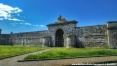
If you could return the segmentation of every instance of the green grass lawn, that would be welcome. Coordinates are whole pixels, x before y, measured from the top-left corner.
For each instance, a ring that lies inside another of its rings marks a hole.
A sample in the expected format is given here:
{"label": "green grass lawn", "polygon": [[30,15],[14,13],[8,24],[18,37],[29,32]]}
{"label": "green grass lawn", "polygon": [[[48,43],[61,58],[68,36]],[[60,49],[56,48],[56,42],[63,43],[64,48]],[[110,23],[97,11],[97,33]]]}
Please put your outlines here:
{"label": "green grass lawn", "polygon": [[117,55],[117,50],[115,49],[110,49],[96,48],[55,48],[52,50],[48,51],[41,54],[30,55],[25,58],[25,60],[33,60],[44,59],[57,58],[66,58],[79,57],[84,57],[97,56],[106,56],[111,55],[109,56],[113,55]]}
{"label": "green grass lawn", "polygon": [[43,48],[38,46],[37,47],[33,46],[8,46],[0,45],[0,58],[9,57],[9,56],[13,56],[21,54],[28,53],[41,50],[45,49],[47,48]]}

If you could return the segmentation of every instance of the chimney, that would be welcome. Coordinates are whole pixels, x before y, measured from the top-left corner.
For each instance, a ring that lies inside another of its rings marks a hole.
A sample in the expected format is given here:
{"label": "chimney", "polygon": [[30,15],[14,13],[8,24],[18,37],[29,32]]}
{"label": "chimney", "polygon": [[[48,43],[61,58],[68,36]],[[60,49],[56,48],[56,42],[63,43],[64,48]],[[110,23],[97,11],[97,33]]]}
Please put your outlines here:
{"label": "chimney", "polygon": [[2,30],[1,28],[0,31],[0,35],[2,31]]}

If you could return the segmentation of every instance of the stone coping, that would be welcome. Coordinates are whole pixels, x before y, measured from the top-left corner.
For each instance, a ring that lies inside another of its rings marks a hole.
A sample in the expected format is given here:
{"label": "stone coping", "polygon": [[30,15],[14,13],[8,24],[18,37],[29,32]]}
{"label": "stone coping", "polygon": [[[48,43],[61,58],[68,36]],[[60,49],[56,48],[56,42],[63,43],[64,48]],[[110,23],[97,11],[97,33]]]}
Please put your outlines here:
{"label": "stone coping", "polygon": [[92,27],[97,27],[102,26],[106,26],[106,24],[98,24],[100,25],[96,25],[86,26],[74,27],[77,28],[81,28]]}
{"label": "stone coping", "polygon": [[47,31],[49,30],[42,30],[38,31],[33,31],[25,32],[13,33],[14,34],[20,34],[31,33],[43,32]]}
{"label": "stone coping", "polygon": [[62,23],[58,23],[48,24],[47,26],[59,25],[70,24],[74,23],[73,24],[79,23],[77,21],[73,20],[74,21],[69,21]]}
{"label": "stone coping", "polygon": [[106,23],[117,23],[117,21],[109,21]]}

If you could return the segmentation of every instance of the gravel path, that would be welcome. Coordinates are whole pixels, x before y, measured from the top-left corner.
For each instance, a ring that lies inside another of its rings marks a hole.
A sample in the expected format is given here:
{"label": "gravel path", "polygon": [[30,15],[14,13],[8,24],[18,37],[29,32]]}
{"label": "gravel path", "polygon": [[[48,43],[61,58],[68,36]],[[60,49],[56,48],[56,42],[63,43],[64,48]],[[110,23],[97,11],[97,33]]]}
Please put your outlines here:
{"label": "gravel path", "polygon": [[[19,60],[24,60],[22,59],[28,55],[30,54],[27,54],[23,55],[14,57],[1,60],[0,61],[0,66],[54,66],[67,65],[76,64],[80,63],[78,64],[85,63],[93,63],[100,62],[111,61],[117,61],[117,58],[117,56],[113,56],[103,57],[98,57],[84,58],[80,58],[70,59],[66,59],[52,60],[37,61],[22,62],[16,62]],[[38,52],[30,53],[31,54],[41,53],[49,50],[52,50],[53,48],[45,50],[43,50]],[[117,62],[116,63],[116,65],[112,65],[114,66],[117,66],[117,64]],[[111,66],[113,66],[111,65],[109,65]]]}
{"label": "gravel path", "polygon": [[[21,64],[17,62],[18,60],[22,60],[27,56],[30,54],[35,54],[40,53],[51,50],[54,48],[50,48],[52,49],[48,49],[36,52],[32,53],[30,53],[18,56],[5,59],[0,60],[0,66],[17,66],[17,64]],[[26,66],[24,65],[19,65],[22,66]]]}

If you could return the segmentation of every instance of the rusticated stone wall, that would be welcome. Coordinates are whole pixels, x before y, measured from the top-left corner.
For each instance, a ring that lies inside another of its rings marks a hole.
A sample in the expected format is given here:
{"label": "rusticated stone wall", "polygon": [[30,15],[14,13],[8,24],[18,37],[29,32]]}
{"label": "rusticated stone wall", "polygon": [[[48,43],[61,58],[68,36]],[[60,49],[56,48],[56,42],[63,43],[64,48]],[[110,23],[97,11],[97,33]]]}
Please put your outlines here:
{"label": "rusticated stone wall", "polygon": [[76,36],[73,34],[69,34],[67,37],[67,46],[65,46],[69,48],[70,47],[77,47],[76,42]]}
{"label": "rusticated stone wall", "polygon": [[16,33],[10,34],[10,40],[13,40],[11,41],[13,45],[36,45],[34,46],[41,45],[42,47],[43,41],[43,37],[46,36],[50,36],[50,35],[49,31],[45,30],[46,31],[40,31],[30,32]]}
{"label": "rusticated stone wall", "polygon": [[43,42],[42,47],[47,47],[51,46],[51,37],[49,36],[44,36],[43,38]]}
{"label": "rusticated stone wall", "polygon": [[[76,27],[76,25],[75,25],[76,23],[64,23],[66,24],[62,24],[50,25],[48,26],[48,30],[42,31],[29,32],[15,33],[7,35],[1,34],[1,39],[0,37],[1,41],[0,40],[1,44],[5,44],[18,45],[33,45],[38,46],[36,45],[45,46],[55,46],[55,34],[58,29],[62,29],[64,33],[64,46],[67,47],[71,47],[69,46],[74,47],[72,46],[81,47],[106,47],[108,46],[108,36],[107,33],[109,30],[107,32],[107,26],[105,25],[88,26],[84,27]],[[72,35],[72,37],[68,37],[69,34],[72,34],[70,33],[75,34],[74,39]],[[113,30],[111,30],[111,32],[110,37],[113,33],[117,32],[117,31]],[[109,46],[113,45],[111,46],[115,46],[112,44],[111,44]],[[49,36],[49,38],[46,37]]]}
{"label": "rusticated stone wall", "polygon": [[[95,25],[97,26],[93,26],[79,27],[75,28],[75,32],[76,30],[75,35],[76,33],[78,48],[80,45],[87,47],[107,47],[108,46],[107,42],[108,44],[107,33],[106,25]],[[83,44],[84,45],[82,45],[82,44]]]}
{"label": "rusticated stone wall", "polygon": [[9,34],[0,34],[0,45],[9,44]]}
{"label": "rusticated stone wall", "polygon": [[[58,22],[56,22],[52,24],[47,25],[48,29],[49,30],[42,31],[26,32],[18,33],[4,34],[0,34],[0,44],[4,44],[17,45],[28,45],[41,46],[45,47],[46,46],[51,46],[53,47],[58,46],[56,45],[61,43],[59,42],[56,43],[57,38],[56,40],[56,38],[60,35],[57,34],[61,34],[59,38],[62,38],[63,40],[58,39],[61,41],[62,45],[59,46],[70,47],[104,47],[117,48],[117,21],[113,21],[106,23],[108,24],[100,25],[90,26],[80,27],[76,27],[76,25],[78,22],[74,20],[70,21],[65,20],[65,18],[63,18],[60,16],[57,21]],[[60,29],[60,33],[58,30]],[[59,33],[55,33],[58,31]]]}

